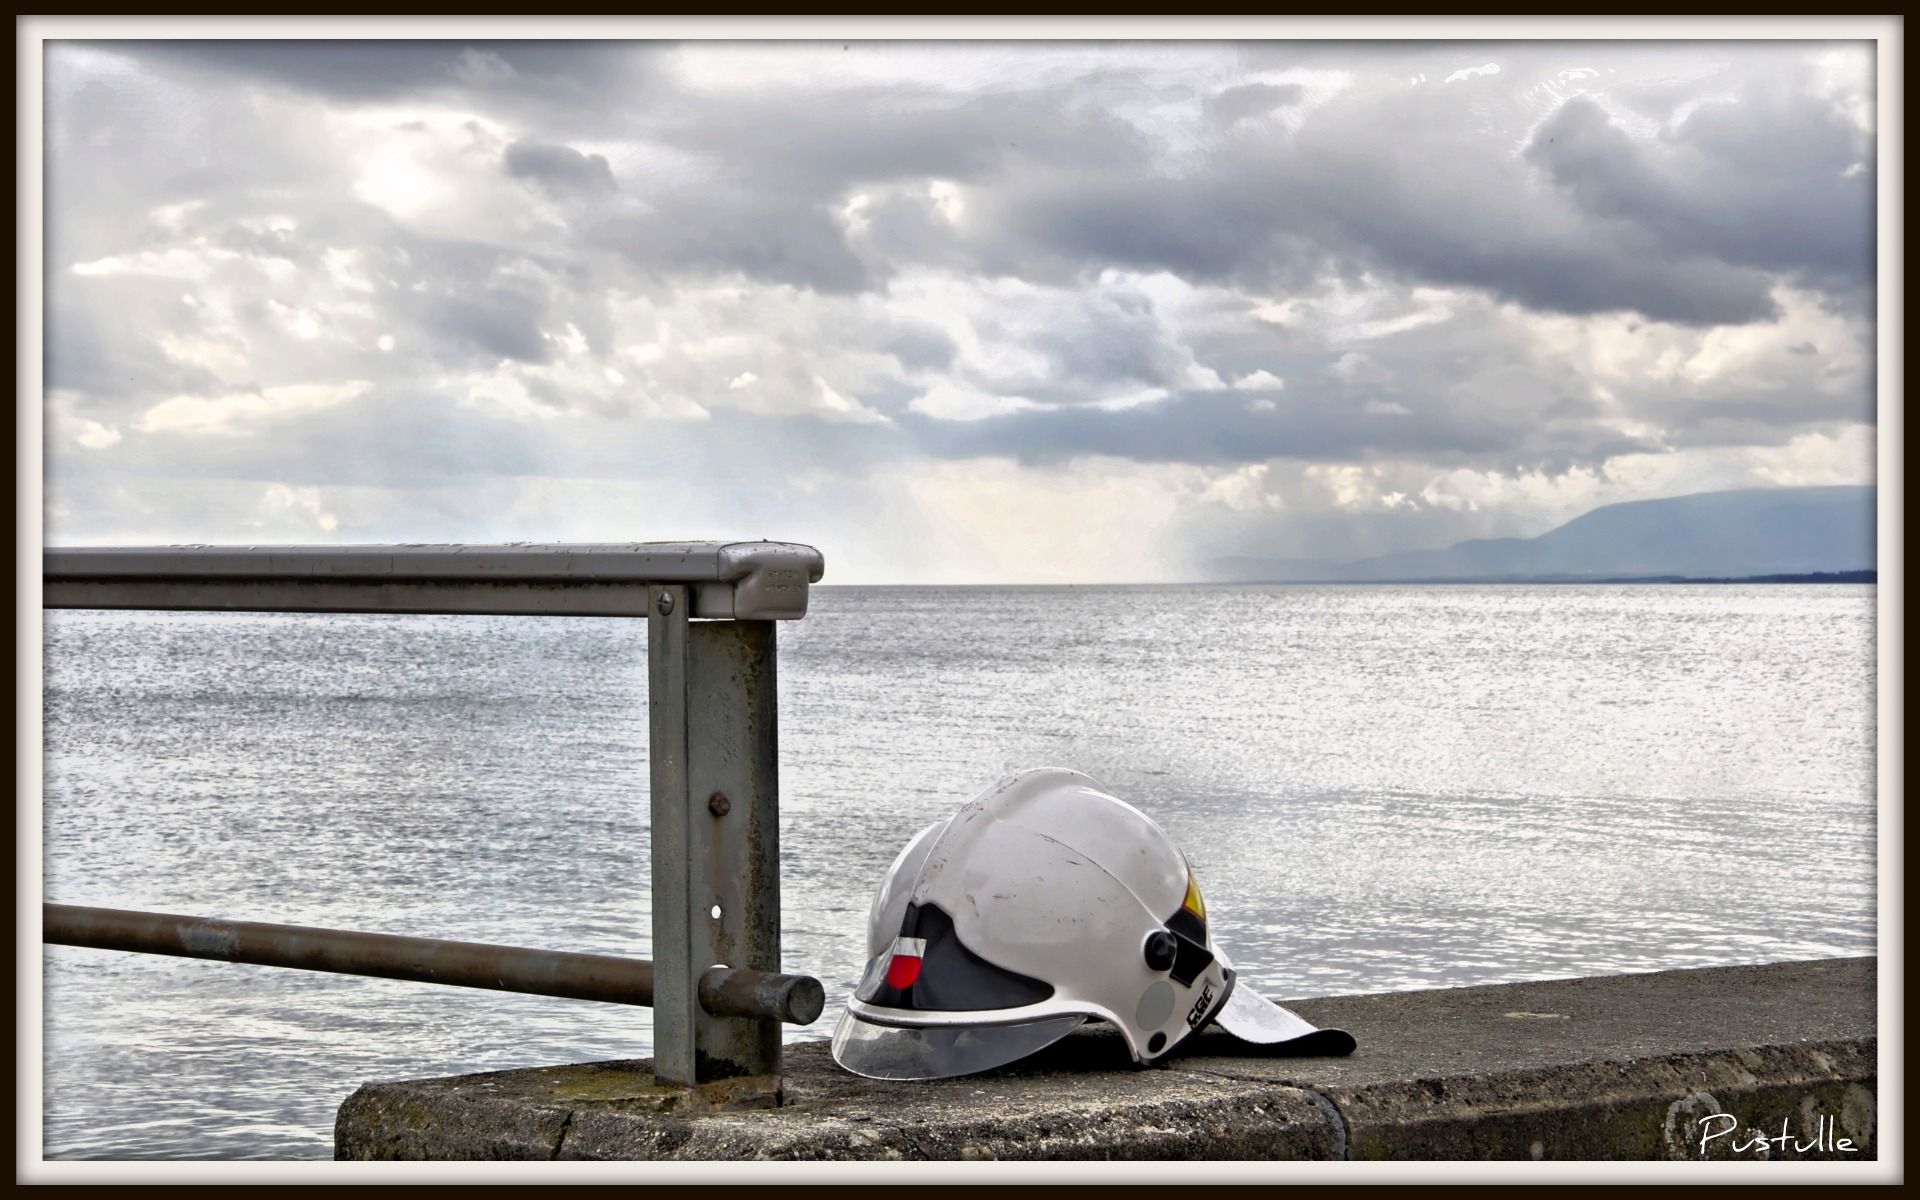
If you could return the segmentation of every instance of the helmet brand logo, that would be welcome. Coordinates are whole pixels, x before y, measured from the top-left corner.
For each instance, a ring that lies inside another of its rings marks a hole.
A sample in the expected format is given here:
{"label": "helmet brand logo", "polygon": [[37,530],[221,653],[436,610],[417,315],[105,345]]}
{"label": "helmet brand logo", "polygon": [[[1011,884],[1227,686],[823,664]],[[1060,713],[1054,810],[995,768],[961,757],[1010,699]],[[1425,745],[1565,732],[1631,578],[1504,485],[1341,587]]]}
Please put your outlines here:
{"label": "helmet brand logo", "polygon": [[1213,998],[1213,993],[1209,984],[1203,984],[1200,994],[1187,1015],[1186,1022],[1190,1029],[1196,1029],[1208,1015]]}

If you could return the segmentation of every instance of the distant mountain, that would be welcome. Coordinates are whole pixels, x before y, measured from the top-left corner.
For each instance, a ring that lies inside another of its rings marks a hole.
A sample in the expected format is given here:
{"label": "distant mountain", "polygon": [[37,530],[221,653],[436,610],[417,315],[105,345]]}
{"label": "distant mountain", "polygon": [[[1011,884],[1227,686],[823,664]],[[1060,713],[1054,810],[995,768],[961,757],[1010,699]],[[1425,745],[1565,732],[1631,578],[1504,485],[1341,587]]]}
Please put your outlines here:
{"label": "distant mountain", "polygon": [[1665,576],[1726,579],[1752,576],[1845,572],[1876,568],[1876,489],[1872,485],[1734,490],[1615,504],[1598,508],[1535,538],[1474,539],[1436,550],[1402,552],[1346,562],[1238,557],[1214,560],[1209,575],[1216,580],[1259,582],[1339,582],[1458,580],[1563,580]]}

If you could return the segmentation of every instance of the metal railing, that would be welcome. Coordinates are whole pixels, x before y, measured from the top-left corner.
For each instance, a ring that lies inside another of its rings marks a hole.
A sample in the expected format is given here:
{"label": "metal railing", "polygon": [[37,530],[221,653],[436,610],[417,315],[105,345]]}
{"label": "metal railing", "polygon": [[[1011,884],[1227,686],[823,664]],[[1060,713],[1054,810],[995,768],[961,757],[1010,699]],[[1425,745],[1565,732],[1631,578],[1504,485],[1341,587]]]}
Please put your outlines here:
{"label": "metal railing", "polygon": [[[652,1006],[654,990],[653,964],[647,960],[406,936],[47,903],[43,907],[44,938],[48,943],[350,974],[611,1003]],[[809,977],[712,967],[700,975],[698,986],[702,1008],[713,1015],[773,1019],[803,1025],[817,1019],[825,1004],[821,983]]]}
{"label": "metal railing", "polygon": [[344,613],[644,616],[648,624],[653,962],[428,939],[46,904],[46,941],[647,1005],[654,1009],[654,1074],[664,1084],[691,1086],[734,1077],[778,1077],[782,1020],[805,1024],[818,1017],[825,997],[817,979],[780,974],[775,621],[800,619],[825,565],[817,549],[787,542],[542,545],[278,546],[48,549],[43,555],[45,608]]}

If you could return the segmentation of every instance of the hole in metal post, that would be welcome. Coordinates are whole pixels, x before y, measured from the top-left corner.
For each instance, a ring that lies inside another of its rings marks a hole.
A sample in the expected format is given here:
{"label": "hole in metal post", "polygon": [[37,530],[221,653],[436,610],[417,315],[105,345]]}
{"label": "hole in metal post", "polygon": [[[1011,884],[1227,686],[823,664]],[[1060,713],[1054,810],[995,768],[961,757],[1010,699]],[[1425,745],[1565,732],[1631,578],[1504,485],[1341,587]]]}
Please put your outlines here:
{"label": "hole in metal post", "polygon": [[722,909],[718,904],[711,906],[710,913],[711,918],[716,920],[720,919],[722,915]]}

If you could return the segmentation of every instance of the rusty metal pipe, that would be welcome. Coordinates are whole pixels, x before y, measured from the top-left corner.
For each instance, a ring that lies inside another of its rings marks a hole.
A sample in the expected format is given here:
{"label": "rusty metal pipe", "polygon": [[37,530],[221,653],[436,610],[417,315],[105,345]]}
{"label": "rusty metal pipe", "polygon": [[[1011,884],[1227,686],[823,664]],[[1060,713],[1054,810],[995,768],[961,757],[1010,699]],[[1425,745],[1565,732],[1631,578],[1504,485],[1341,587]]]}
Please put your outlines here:
{"label": "rusty metal pipe", "polygon": [[812,977],[777,974],[713,967],[702,973],[698,980],[697,993],[702,1009],[715,1016],[750,1016],[766,1013],[777,1013],[783,1022],[804,1025],[813,1023],[824,1009],[825,998],[822,984]]}
{"label": "rusty metal pipe", "polygon": [[[415,937],[45,903],[42,934],[48,943],[350,974],[641,1006],[653,1003],[653,964],[646,960]],[[701,1000],[714,1015],[770,1018],[803,1025],[817,1018],[823,1005],[822,985],[809,977],[711,967],[701,978]]]}

